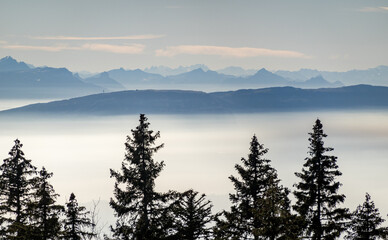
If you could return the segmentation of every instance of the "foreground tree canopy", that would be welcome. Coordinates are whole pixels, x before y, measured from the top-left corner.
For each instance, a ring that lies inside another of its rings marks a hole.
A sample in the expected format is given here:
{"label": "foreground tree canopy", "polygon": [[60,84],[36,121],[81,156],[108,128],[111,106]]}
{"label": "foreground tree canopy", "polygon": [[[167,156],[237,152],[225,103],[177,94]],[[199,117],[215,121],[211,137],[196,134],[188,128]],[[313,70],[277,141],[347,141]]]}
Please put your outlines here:
{"label": "foreground tree canopy", "polygon": [[[110,170],[111,176],[115,181],[113,196],[109,202],[116,216],[116,224],[111,227],[111,234],[106,233],[103,239],[144,240],[193,240],[197,239],[264,240],[290,240],[303,239],[324,240],[339,239],[342,235],[347,239],[385,239],[388,235],[388,228],[381,226],[384,221],[368,193],[365,197],[365,202],[351,214],[347,208],[341,207],[345,200],[345,196],[339,192],[341,185],[338,179],[341,175],[337,162],[337,157],[327,154],[334,149],[324,146],[325,133],[320,119],[316,120],[309,138],[309,151],[301,172],[295,173],[299,180],[294,186],[295,205],[289,198],[290,190],[282,185],[277,172],[266,157],[268,151],[255,135],[251,139],[248,156],[235,165],[236,174],[229,177],[234,187],[234,191],[229,197],[231,204],[230,210],[217,213],[212,213],[212,202],[206,199],[206,195],[190,189],[183,192],[171,191],[163,193],[155,191],[155,182],[166,164],[155,160],[154,156],[164,145],[157,142],[161,134],[150,129],[150,124],[145,114],[140,114],[139,125],[132,130],[125,143],[126,154],[119,170]],[[43,239],[67,239],[71,240],[102,239],[102,232],[96,232],[95,215],[79,204],[72,192],[68,201],[64,207],[56,202],[58,195],[49,181],[53,175],[43,167],[40,171],[25,158],[20,140],[15,140],[15,144],[0,167],[0,239]]]}

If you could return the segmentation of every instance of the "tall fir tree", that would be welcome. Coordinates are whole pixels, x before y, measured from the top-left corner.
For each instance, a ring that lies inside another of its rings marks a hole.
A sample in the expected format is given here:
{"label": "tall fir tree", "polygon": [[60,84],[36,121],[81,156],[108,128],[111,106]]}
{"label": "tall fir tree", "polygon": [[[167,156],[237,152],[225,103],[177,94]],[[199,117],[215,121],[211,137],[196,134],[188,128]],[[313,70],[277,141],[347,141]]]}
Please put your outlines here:
{"label": "tall fir tree", "polygon": [[157,145],[154,143],[160,136],[160,132],[155,133],[148,128],[150,124],[147,118],[144,114],[140,114],[139,125],[132,131],[132,136],[127,136],[127,142],[125,143],[126,153],[124,161],[122,162],[121,171],[116,171],[111,169],[111,177],[115,178],[114,195],[115,199],[111,198],[110,205],[115,212],[117,219],[115,227],[111,227],[113,235],[116,239],[133,239],[137,240],[160,239],[164,238],[167,230],[165,225],[168,221],[166,217],[167,213],[165,203],[169,195],[155,192],[155,179],[158,177],[164,166],[163,162],[158,162],[154,161],[153,156],[157,151],[163,147],[163,144]]}
{"label": "tall fir tree", "polygon": [[309,140],[310,144],[308,154],[310,155],[305,160],[303,167],[302,172],[294,174],[300,179],[300,182],[294,185],[296,189],[294,193],[297,201],[294,208],[304,220],[304,236],[314,240],[329,239],[337,239],[346,229],[346,222],[349,218],[348,209],[337,206],[345,201],[345,195],[337,193],[342,184],[335,179],[343,174],[338,170],[337,157],[325,154],[333,150],[333,148],[324,146],[324,138],[328,136],[324,133],[321,121],[317,119],[310,134]]}
{"label": "tall fir tree", "polygon": [[68,240],[81,240],[90,239],[96,235],[91,231],[93,224],[89,216],[89,213],[84,206],[79,206],[74,193],[71,193],[69,200],[66,204],[64,226],[63,239]]}
{"label": "tall fir tree", "polygon": [[49,183],[49,179],[53,176],[53,173],[50,173],[43,167],[41,171],[39,171],[39,176],[34,184],[34,200],[29,206],[30,216],[29,216],[32,227],[33,232],[29,239],[44,240],[59,238],[61,230],[60,216],[64,210],[64,206],[56,204],[56,200],[59,195],[55,193],[53,186]]}
{"label": "tall fir tree", "polygon": [[31,227],[28,221],[29,213],[28,207],[30,204],[33,197],[33,188],[36,176],[36,168],[31,164],[31,160],[26,159],[22,150],[22,144],[17,138],[14,145],[9,153],[10,157],[4,160],[0,168],[1,177],[0,175],[0,211],[1,235],[8,239],[28,239],[31,234]]}
{"label": "tall fir tree", "polygon": [[365,201],[363,204],[358,206],[356,210],[352,213],[352,217],[349,230],[348,228],[346,239],[353,240],[365,240],[386,239],[388,235],[388,227],[382,227],[381,224],[385,221],[380,215],[379,210],[375,206],[374,202],[371,199],[370,195],[366,192]]}
{"label": "tall fir tree", "polygon": [[212,206],[210,201],[206,199],[206,195],[204,194],[199,195],[199,193],[193,190],[189,190],[185,192],[180,194],[176,202],[172,206],[172,210],[174,218],[174,228],[176,232],[174,235],[175,239],[184,240],[210,239],[211,235],[211,227],[208,225],[215,219],[211,212]]}
{"label": "tall fir tree", "polygon": [[[294,225],[290,211],[289,201],[287,197],[288,190],[279,185],[279,180],[275,169],[271,167],[270,160],[263,158],[269,150],[259,143],[256,136],[253,136],[250,146],[250,153],[247,159],[241,158],[242,165],[236,164],[235,167],[238,173],[239,177],[231,176],[230,179],[233,182],[236,193],[230,194],[230,198],[232,205],[230,212],[224,212],[225,220],[217,219],[217,225],[214,230],[216,239],[280,239],[287,234]],[[292,239],[293,234],[289,239]]]}

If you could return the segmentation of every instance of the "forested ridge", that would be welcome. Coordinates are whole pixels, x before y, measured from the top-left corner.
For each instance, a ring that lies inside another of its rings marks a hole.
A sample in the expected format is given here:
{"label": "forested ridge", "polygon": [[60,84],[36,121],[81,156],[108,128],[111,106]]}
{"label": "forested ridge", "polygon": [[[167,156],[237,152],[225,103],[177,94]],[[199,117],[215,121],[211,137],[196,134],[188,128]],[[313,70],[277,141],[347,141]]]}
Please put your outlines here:
{"label": "forested ridge", "polygon": [[[386,239],[388,235],[388,228],[383,226],[384,219],[367,192],[364,201],[353,211],[343,206],[347,196],[341,193],[341,183],[338,179],[342,174],[337,164],[337,157],[331,154],[334,148],[325,146],[324,141],[327,136],[324,131],[322,122],[318,118],[314,123],[308,139],[309,145],[308,152],[301,170],[295,173],[298,180],[291,189],[283,186],[277,172],[266,155],[269,150],[253,135],[250,142],[247,157],[242,157],[240,163],[235,165],[235,174],[229,177],[235,191],[229,194],[231,208],[217,213],[212,212],[213,205],[206,195],[191,189],[181,192],[170,190],[166,192],[155,191],[155,181],[165,167],[165,163],[156,161],[153,157],[164,145],[155,143],[160,137],[160,132],[151,130],[149,121],[144,114],[140,114],[139,125],[132,129],[125,142],[125,156],[120,169],[110,169],[110,177],[115,181],[113,193],[109,203],[115,214],[116,223],[110,227],[110,233],[102,233],[97,224],[94,213],[79,205],[73,192],[64,206],[57,203],[59,195],[50,183],[53,174],[45,168],[37,169],[30,160],[25,157],[22,149],[23,145],[19,139],[15,140],[7,158],[3,160],[0,167],[0,239],[67,239],[71,240],[90,239],[126,239],[141,240],[158,239],[187,240],[198,239],[231,240],[246,239],[291,240],[302,239],[325,240],[345,238],[350,239]],[[291,195],[295,200],[291,201]]]}
{"label": "forested ridge", "polygon": [[207,93],[199,91],[175,90],[131,90],[96,94],[80,97],[44,103],[38,103],[16,108],[0,111],[0,116],[5,117],[9,116],[30,114],[39,115],[45,114],[50,115],[102,115],[106,116],[136,114],[143,112],[154,114],[190,114],[223,113],[246,113],[269,112],[325,110],[353,110],[358,109],[369,110],[388,109],[388,87],[364,85],[357,85],[337,88],[304,89],[289,87],[275,87],[256,89],[244,89],[233,91]]}

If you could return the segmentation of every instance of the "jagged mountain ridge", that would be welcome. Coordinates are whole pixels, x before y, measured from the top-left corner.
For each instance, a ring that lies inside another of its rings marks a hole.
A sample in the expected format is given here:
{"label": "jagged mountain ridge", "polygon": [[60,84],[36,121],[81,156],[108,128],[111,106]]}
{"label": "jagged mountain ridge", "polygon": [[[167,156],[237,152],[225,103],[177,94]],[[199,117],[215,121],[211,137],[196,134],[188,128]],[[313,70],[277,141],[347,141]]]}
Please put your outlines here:
{"label": "jagged mountain ridge", "polygon": [[94,84],[86,83],[76,74],[74,74],[65,68],[53,68],[49,67],[29,68],[26,63],[20,63],[10,57],[7,57],[0,60],[1,63],[6,63],[1,66],[4,66],[10,67],[0,72],[0,98],[24,99],[31,98],[54,98],[73,97],[102,92],[104,89]]}
{"label": "jagged mountain ridge", "polygon": [[[344,85],[339,81],[327,81],[326,75],[319,75],[320,71],[304,69],[292,74],[283,72],[271,72],[263,68],[251,75],[242,77],[238,77],[220,73],[216,71],[208,70],[204,70],[207,66],[202,65],[198,68],[181,74],[169,76],[163,76],[159,74],[148,73],[140,69],[131,70],[115,69],[98,74],[90,78],[83,79],[64,68],[55,68],[43,67],[30,69],[26,63],[18,62],[11,57],[4,57],[0,62],[7,63],[2,65],[4,71],[0,71],[0,93],[2,98],[13,97],[11,98],[48,97],[71,97],[107,91],[114,91],[126,89],[191,89],[203,91],[231,90],[235,90],[243,88],[256,88],[280,86],[291,86],[303,88],[311,88],[336,87]],[[376,85],[373,81],[373,75],[381,85],[388,85],[388,67],[381,66],[374,69],[364,70],[357,70],[341,73],[343,75],[354,76],[354,82],[359,83],[363,83],[360,79],[366,79],[365,81],[372,85]],[[339,78],[337,73],[324,72],[328,77],[336,75]],[[301,76],[303,77],[303,81],[294,79]],[[45,76],[39,77],[42,72],[47,72]],[[8,70],[3,66],[9,66]],[[349,84],[353,83],[347,79]],[[105,76],[105,80],[100,77]]]}
{"label": "jagged mountain ridge", "polygon": [[29,70],[30,68],[26,63],[17,61],[13,58],[9,56],[8,56],[1,59],[0,60],[0,72],[4,72],[22,70]]}

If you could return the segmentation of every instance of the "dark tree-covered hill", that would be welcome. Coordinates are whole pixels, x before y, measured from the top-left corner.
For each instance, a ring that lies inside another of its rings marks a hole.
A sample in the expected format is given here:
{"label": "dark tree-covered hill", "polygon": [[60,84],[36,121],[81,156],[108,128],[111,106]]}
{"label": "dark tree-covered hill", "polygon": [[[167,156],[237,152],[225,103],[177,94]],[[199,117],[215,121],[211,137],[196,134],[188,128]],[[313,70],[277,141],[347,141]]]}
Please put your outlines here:
{"label": "dark tree-covered hill", "polygon": [[336,110],[375,109],[388,109],[388,87],[381,87],[365,85],[357,85],[348,87],[313,89],[302,89],[290,87],[282,87],[240,90],[236,91],[207,93],[198,91],[166,90],[136,90],[97,94],[60,101],[30,105],[0,112],[1,115],[8,115],[12,113],[34,113],[39,114],[43,113],[52,114],[62,113],[67,114],[116,115],[144,112],[149,113],[171,114],[210,113],[246,113],[279,111]]}

